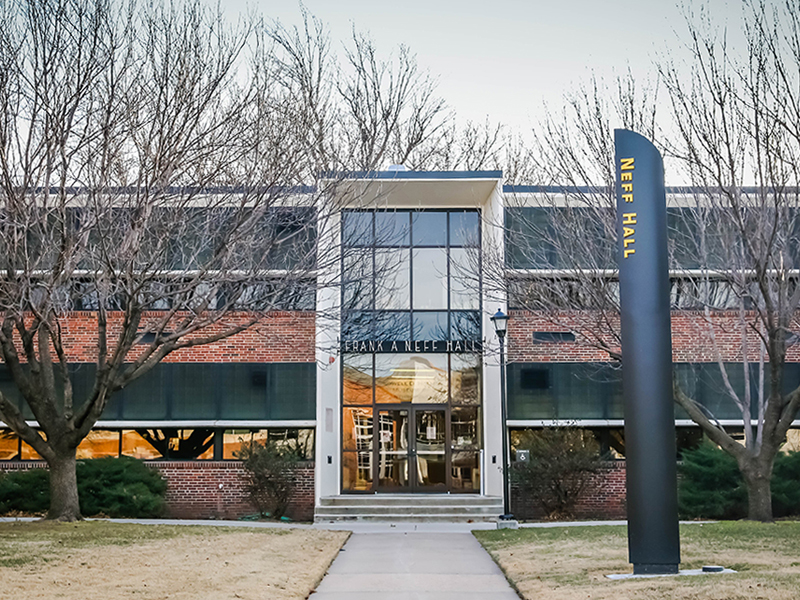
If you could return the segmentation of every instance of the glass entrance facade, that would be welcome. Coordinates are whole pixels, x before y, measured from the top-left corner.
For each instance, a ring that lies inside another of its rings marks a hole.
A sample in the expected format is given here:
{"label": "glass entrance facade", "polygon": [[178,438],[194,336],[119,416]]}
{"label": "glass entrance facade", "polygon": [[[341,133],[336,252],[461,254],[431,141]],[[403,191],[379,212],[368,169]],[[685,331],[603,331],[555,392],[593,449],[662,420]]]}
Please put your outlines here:
{"label": "glass entrance facade", "polygon": [[480,492],[481,375],[482,371],[480,313],[479,216],[476,211],[356,211],[345,214],[343,232],[346,250],[343,258],[342,323],[342,491],[347,492]]}

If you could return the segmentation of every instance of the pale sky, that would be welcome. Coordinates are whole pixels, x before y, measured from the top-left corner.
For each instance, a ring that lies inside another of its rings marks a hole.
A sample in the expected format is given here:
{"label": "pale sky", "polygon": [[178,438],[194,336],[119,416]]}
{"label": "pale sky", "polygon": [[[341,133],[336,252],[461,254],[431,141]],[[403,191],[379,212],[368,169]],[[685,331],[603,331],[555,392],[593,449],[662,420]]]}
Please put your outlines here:
{"label": "pale sky", "polygon": [[[661,55],[679,59],[683,53],[678,36],[685,34],[684,6],[696,11],[703,5],[709,6],[716,22],[738,30],[741,18],[741,0],[709,0],[705,2],[641,0],[575,0],[549,1],[405,0],[392,3],[380,0],[304,0],[307,9],[329,27],[333,47],[338,53],[353,27],[369,33],[384,56],[400,44],[406,44],[416,55],[419,65],[438,79],[438,91],[462,120],[482,120],[487,116],[512,128],[529,129],[541,118],[543,102],[559,110],[563,95],[589,79],[592,73],[611,81],[616,73],[624,73],[629,66],[639,79],[653,72],[652,61]],[[301,23],[299,4],[294,0],[222,0],[223,9],[234,21],[238,12],[251,7],[289,26]]]}

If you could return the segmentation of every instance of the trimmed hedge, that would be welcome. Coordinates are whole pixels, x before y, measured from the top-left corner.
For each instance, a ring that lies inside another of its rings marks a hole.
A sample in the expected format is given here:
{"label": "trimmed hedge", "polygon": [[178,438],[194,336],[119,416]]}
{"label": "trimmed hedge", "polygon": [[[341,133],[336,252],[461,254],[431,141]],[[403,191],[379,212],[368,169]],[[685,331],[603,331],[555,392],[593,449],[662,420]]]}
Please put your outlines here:
{"label": "trimmed hedge", "polygon": [[[78,461],[77,468],[78,491],[82,514],[86,516],[103,515],[116,518],[144,518],[161,516],[165,509],[166,482],[156,470],[146,467],[142,461],[127,457],[115,458],[106,458]],[[49,480],[49,470],[36,468],[30,470],[13,472],[0,477],[0,513],[15,511],[30,513],[42,513],[48,510],[50,501]]]}
{"label": "trimmed hedge", "polygon": [[[696,448],[682,453],[682,463],[679,468],[679,508],[682,518],[738,519],[747,516],[747,494],[745,485],[735,459],[711,442],[706,440]],[[774,517],[800,515],[800,452],[778,453],[775,461],[771,485]]]}

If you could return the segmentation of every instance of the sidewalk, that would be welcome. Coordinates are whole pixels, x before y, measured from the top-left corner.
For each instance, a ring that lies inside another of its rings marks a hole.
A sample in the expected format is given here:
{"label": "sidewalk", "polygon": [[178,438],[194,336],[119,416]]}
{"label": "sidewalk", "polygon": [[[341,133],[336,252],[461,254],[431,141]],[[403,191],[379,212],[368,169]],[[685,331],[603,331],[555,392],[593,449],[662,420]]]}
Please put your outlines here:
{"label": "sidewalk", "polygon": [[520,600],[509,584],[501,571],[471,533],[386,532],[381,533],[354,533],[342,549],[310,600],[359,600],[364,599],[407,600]]}

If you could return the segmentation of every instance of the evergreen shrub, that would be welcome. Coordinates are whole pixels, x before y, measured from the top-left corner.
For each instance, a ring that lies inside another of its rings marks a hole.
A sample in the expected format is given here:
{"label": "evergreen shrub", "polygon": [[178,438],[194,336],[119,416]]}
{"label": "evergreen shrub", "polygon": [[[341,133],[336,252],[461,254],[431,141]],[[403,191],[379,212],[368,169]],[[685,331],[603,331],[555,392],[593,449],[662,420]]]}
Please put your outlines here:
{"label": "evergreen shrub", "polygon": [[[78,461],[77,468],[78,491],[82,514],[86,516],[104,515],[115,518],[145,518],[162,516],[165,506],[166,482],[156,470],[146,467],[142,461],[127,457],[84,460]],[[0,477],[0,513],[15,511],[30,513],[42,513],[48,510],[50,502],[49,471],[41,467],[28,470],[12,472]]]}
{"label": "evergreen shrub", "polygon": [[0,473],[0,514],[12,512],[35,513],[45,513],[49,508],[50,502],[49,479],[49,472],[45,469],[33,468],[28,470],[15,471],[5,474]]}
{"label": "evergreen shrub", "polygon": [[682,462],[679,467],[679,511],[683,518],[742,519],[747,513],[747,495],[743,480],[735,459],[707,439],[695,448],[684,451],[682,455]]}
{"label": "evergreen shrub", "polygon": [[144,518],[161,516],[164,512],[167,483],[155,469],[149,468],[140,460],[128,456],[118,458],[103,458],[78,461],[77,471],[78,490],[82,514],[89,516],[101,514],[114,518]]}
{"label": "evergreen shrub", "polygon": [[785,453],[778,453],[773,469],[772,490],[773,512],[776,517],[791,516],[800,516],[800,451]]}

